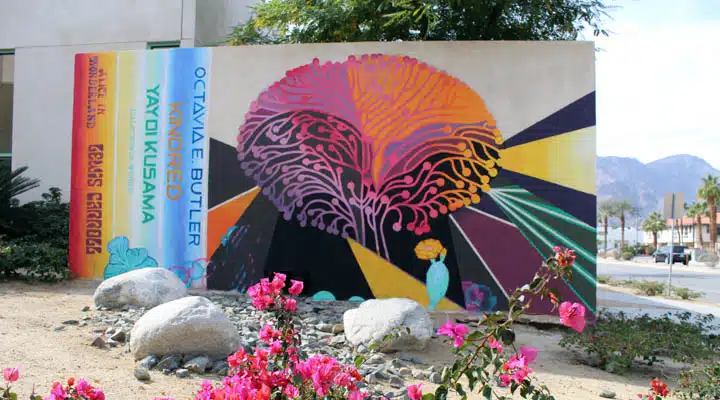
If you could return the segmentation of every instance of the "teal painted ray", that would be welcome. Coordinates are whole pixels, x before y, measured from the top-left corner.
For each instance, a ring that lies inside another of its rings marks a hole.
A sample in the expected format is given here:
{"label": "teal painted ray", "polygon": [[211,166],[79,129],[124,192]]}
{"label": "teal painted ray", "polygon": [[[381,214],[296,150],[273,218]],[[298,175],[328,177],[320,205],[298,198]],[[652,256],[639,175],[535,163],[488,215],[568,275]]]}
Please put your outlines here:
{"label": "teal painted ray", "polygon": [[595,228],[588,225],[558,208],[517,186],[507,185],[490,191],[489,195],[518,228],[539,253],[545,255],[551,253],[553,247],[559,245],[574,249],[578,257],[573,267],[574,274],[571,282],[567,282],[568,286],[572,289],[591,311],[595,312],[595,303],[596,279],[595,275],[596,265],[595,247],[596,237]]}

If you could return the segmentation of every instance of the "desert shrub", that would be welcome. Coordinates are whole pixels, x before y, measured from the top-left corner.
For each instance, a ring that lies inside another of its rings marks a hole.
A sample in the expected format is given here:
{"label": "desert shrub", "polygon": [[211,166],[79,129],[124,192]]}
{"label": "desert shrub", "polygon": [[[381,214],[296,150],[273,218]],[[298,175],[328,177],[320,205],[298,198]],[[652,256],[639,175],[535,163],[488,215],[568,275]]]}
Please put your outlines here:
{"label": "desert shrub", "polygon": [[705,294],[702,292],[694,291],[690,289],[686,288],[678,287],[673,287],[673,291],[676,296],[684,300],[692,300],[700,298]]}
{"label": "desert shrub", "polygon": [[55,247],[48,243],[37,243],[25,241],[18,241],[9,243],[0,244],[0,277],[7,278],[23,278],[32,281],[54,282],[67,279],[71,276],[67,256],[67,250],[61,248]]}
{"label": "desert shrub", "polygon": [[689,400],[720,399],[720,361],[716,361],[711,363],[706,363],[696,366],[681,373],[680,390],[676,391],[677,397],[682,400]]}
{"label": "desert shrub", "polygon": [[604,284],[608,284],[610,283],[612,279],[610,275],[598,275],[597,280],[599,283]]}
{"label": "desert shrub", "polygon": [[703,263],[710,267],[715,267],[720,261],[720,257],[717,255],[713,253],[703,253],[698,256],[696,261]]}
{"label": "desert shrub", "polygon": [[624,260],[630,260],[634,258],[637,253],[635,248],[631,247],[626,247],[621,250],[620,257]]}
{"label": "desert shrub", "polygon": [[599,367],[610,372],[622,373],[631,369],[636,361],[651,365],[662,361],[660,357],[666,357],[678,362],[689,363],[711,359],[720,347],[720,341],[716,336],[708,334],[714,317],[710,315],[692,318],[690,313],[670,314],[655,318],[645,315],[636,318],[632,318],[623,313],[602,312],[598,317],[595,324],[589,327],[581,334],[573,332],[565,332],[560,343],[561,347],[578,349],[597,359]]}
{"label": "desert shrub", "polygon": [[649,296],[655,296],[664,293],[666,285],[662,282],[654,281],[641,280],[633,282],[633,287],[637,290],[638,294]]}

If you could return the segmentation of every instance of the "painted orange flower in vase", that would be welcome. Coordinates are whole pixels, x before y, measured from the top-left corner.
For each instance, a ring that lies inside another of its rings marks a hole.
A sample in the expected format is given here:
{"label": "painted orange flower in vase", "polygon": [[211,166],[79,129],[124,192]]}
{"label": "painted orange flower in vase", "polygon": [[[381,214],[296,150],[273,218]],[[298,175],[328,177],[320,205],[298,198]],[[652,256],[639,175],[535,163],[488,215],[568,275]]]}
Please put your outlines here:
{"label": "painted orange flower in vase", "polygon": [[426,287],[430,300],[428,308],[433,311],[445,295],[449,286],[449,270],[443,262],[447,254],[447,250],[438,239],[427,239],[418,243],[414,250],[417,258],[423,260],[432,262],[426,274]]}

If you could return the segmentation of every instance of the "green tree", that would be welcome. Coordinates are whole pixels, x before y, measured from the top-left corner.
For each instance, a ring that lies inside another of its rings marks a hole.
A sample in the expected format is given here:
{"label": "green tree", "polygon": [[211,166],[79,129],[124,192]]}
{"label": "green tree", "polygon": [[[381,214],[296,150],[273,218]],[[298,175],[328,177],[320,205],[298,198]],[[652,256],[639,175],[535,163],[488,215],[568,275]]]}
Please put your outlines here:
{"label": "green tree", "polygon": [[609,34],[600,26],[610,7],[600,0],[344,0],[264,0],[252,8],[252,16],[248,21],[235,27],[227,42],[231,45],[378,41],[449,40],[575,40],[586,26],[591,28],[595,36]]}
{"label": "green tree", "polygon": [[598,202],[598,219],[602,222],[604,231],[603,233],[604,235],[604,251],[607,252],[607,244],[608,224],[610,219],[617,216],[617,201],[610,199],[609,199]]}
{"label": "green tree", "polygon": [[699,247],[703,249],[704,245],[702,231],[702,217],[708,213],[708,208],[706,202],[694,202],[686,206],[687,214],[688,217],[696,221],[697,230],[696,228]]}
{"label": "green tree", "polygon": [[645,220],[642,225],[643,231],[652,233],[653,237],[653,246],[656,250],[658,246],[658,233],[668,228],[665,220],[660,213],[656,212],[652,212]]}
{"label": "green tree", "polygon": [[24,166],[14,170],[4,169],[0,169],[0,213],[5,213],[10,206],[12,199],[19,195],[36,188],[39,186],[39,180],[21,176],[27,171],[28,167]]}
{"label": "green tree", "polygon": [[710,238],[712,251],[716,251],[717,237],[717,219],[718,203],[720,203],[720,178],[709,174],[708,176],[702,179],[702,185],[698,191],[698,197],[702,199],[707,203],[710,217]]}
{"label": "green tree", "polygon": [[626,218],[631,216],[635,216],[639,214],[639,209],[633,204],[627,200],[623,200],[616,203],[616,215],[620,221],[621,233],[621,249],[625,247],[625,230]]}

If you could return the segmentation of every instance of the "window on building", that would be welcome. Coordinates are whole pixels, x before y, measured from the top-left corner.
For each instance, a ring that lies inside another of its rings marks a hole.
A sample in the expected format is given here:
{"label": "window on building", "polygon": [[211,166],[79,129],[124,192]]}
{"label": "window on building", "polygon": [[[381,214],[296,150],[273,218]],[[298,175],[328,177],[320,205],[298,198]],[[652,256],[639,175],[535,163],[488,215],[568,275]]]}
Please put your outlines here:
{"label": "window on building", "polygon": [[180,46],[180,41],[170,41],[166,42],[151,42],[147,44],[147,49],[151,50],[160,49],[164,49],[179,48]]}
{"label": "window on building", "polygon": [[14,51],[10,50],[0,50],[0,169],[7,169],[11,168],[13,111],[14,73]]}

